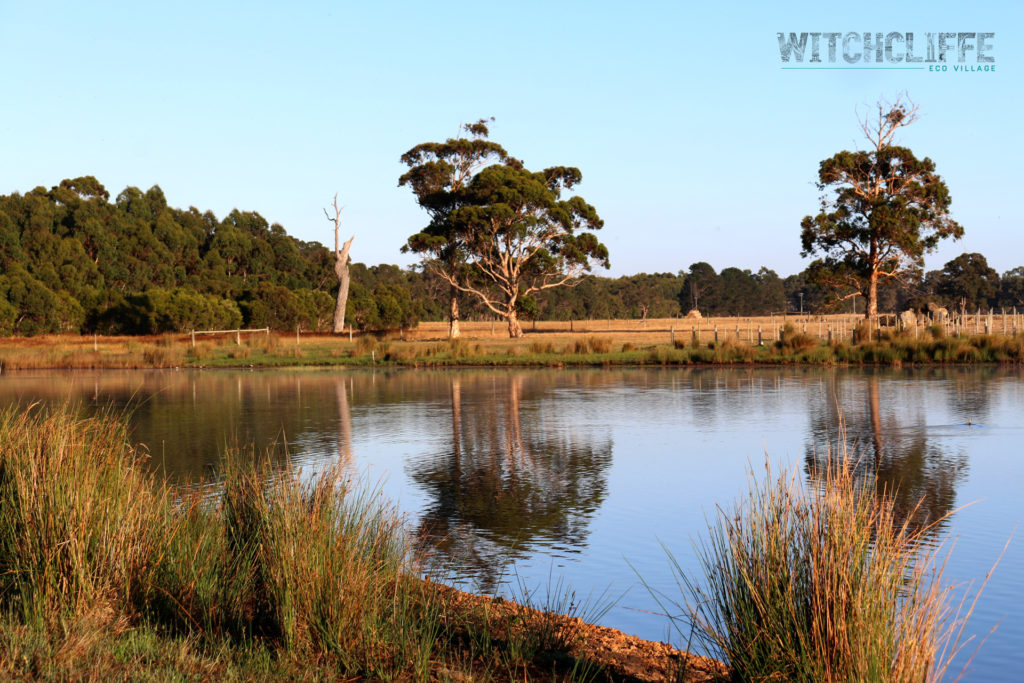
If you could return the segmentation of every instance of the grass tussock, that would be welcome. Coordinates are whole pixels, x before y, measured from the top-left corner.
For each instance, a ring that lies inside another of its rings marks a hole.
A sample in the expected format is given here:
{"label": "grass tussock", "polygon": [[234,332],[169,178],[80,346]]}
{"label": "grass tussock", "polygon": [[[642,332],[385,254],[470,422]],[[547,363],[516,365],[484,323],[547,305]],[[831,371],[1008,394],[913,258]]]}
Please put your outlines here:
{"label": "grass tussock", "polygon": [[[819,487],[811,488],[792,476],[773,477],[769,468],[765,482],[751,477],[748,495],[732,511],[721,511],[710,527],[710,539],[696,548],[703,578],[690,578],[669,555],[685,601],[684,610],[694,637],[733,667],[737,680],[836,681],[920,681],[941,679],[950,662],[966,619],[951,609],[950,589],[942,584],[943,565],[922,538],[929,529],[914,529],[910,519],[897,520],[890,493],[880,493],[857,477],[846,457],[823,473]],[[683,638],[692,635],[678,623]]]}
{"label": "grass tussock", "polygon": [[242,453],[226,459],[222,491],[216,499],[175,490],[146,472],[143,455],[130,445],[122,422],[108,417],[82,419],[66,408],[47,413],[35,408],[0,413],[0,677],[71,679],[296,679],[455,680],[589,679],[601,669],[578,658],[548,658],[549,648],[569,649],[573,637],[548,615],[520,608],[492,610],[485,601],[466,609],[463,595],[421,579],[415,553],[396,512],[373,490],[354,490],[340,465],[313,477],[273,469],[268,460]]}
{"label": "grass tussock", "polygon": [[814,336],[800,331],[791,324],[786,324],[783,328],[780,335],[780,340],[774,345],[782,354],[787,355],[810,351],[821,344],[821,340]]}
{"label": "grass tussock", "polygon": [[140,455],[128,445],[126,430],[118,423],[102,419],[79,419],[64,411],[46,416],[37,408],[22,413],[8,408],[0,417],[0,604],[0,608],[17,615],[27,623],[49,628],[84,619],[112,622],[126,614],[126,606],[145,594],[168,530],[159,510],[167,508],[166,490],[158,490],[138,462]]}

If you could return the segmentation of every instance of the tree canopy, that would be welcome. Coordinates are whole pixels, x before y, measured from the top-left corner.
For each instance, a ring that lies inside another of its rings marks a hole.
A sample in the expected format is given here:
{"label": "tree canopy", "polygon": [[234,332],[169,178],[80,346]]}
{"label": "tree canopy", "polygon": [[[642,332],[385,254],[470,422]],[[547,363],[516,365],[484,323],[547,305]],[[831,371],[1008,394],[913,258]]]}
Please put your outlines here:
{"label": "tree canopy", "polygon": [[404,248],[424,255],[424,268],[442,278],[450,288],[452,336],[457,336],[458,293],[465,293],[507,321],[510,337],[522,336],[519,314],[533,306],[533,293],[573,283],[594,264],[608,265],[607,250],[592,233],[604,225],[594,208],[578,196],[561,197],[583,178],[574,167],[553,167],[533,173],[496,143],[489,141],[486,119],[462,128],[470,137],[451,138],[444,143],[423,143],[401,157],[411,169],[398,182],[411,186],[420,205],[430,213],[432,223],[409,239]]}
{"label": "tree canopy", "polygon": [[878,312],[878,284],[880,278],[899,280],[922,269],[924,254],[934,250],[941,239],[962,237],[963,229],[949,214],[950,194],[929,157],[919,160],[910,149],[894,144],[895,133],[917,120],[917,107],[899,98],[894,105],[879,101],[876,119],[862,121],[861,127],[872,148],[861,151],[842,151],[820,163],[817,186],[823,193],[820,212],[815,216],[806,216],[801,223],[802,256],[822,255],[811,267],[815,279],[839,297],[861,295],[867,299],[865,317],[874,318]]}
{"label": "tree canopy", "polygon": [[604,225],[594,208],[577,195],[562,199],[562,193],[573,188],[582,178],[580,171],[572,167],[552,167],[540,172],[532,172],[518,164],[495,164],[478,173],[462,193],[464,203],[453,215],[452,220],[466,237],[465,257],[475,276],[468,284],[458,284],[459,289],[475,296],[483,305],[506,320],[510,337],[522,336],[518,315],[521,300],[537,292],[569,284],[596,264],[608,267],[608,251],[593,234]]}
{"label": "tree canopy", "polygon": [[411,187],[420,207],[427,211],[430,221],[424,229],[409,238],[402,251],[420,254],[424,268],[449,283],[449,337],[459,337],[459,307],[460,285],[466,282],[470,276],[465,257],[467,236],[451,218],[464,201],[462,193],[473,177],[481,168],[492,163],[518,163],[498,144],[487,139],[489,134],[487,119],[481,119],[475,123],[460,126],[459,136],[440,143],[429,142],[417,145],[401,156],[401,160],[410,169],[399,178],[399,185]]}
{"label": "tree canopy", "polygon": [[[111,203],[110,194],[95,177],[67,178],[49,190],[40,186],[23,195],[18,193],[0,197],[0,333],[23,335],[66,332],[90,332],[140,334],[210,328],[233,328],[242,324],[287,329],[323,330],[332,323],[331,296],[337,289],[330,250],[316,242],[304,242],[289,236],[281,225],[271,224],[257,212],[234,210],[221,220],[192,206],[186,210],[171,208],[158,185],[146,191],[128,186]],[[391,317],[405,321],[417,316],[412,309]]]}
{"label": "tree canopy", "polygon": [[[220,220],[210,211],[171,208],[158,185],[144,191],[130,186],[113,197],[94,177],[66,179],[52,188],[0,196],[0,335],[97,332],[144,334],[242,326],[286,330],[331,331],[337,286],[332,250],[318,243],[298,241],[254,211],[234,210]],[[519,282],[516,317],[549,320],[676,317],[697,305],[704,315],[750,316],[801,310],[810,313],[832,312],[841,303],[815,278],[814,265],[783,279],[764,266],[756,271],[733,267],[717,270],[701,260],[676,273],[641,273],[613,278],[594,275],[576,281],[576,286],[532,289],[547,278],[565,278],[570,268],[544,268],[577,248],[581,259],[598,246],[590,230],[573,231],[541,246],[537,263],[527,259]],[[981,254],[967,253],[928,273],[912,272],[900,279],[883,278],[878,285],[878,309],[892,312],[932,302],[952,310],[998,307],[1024,309],[1024,266],[998,275]],[[450,284],[428,270],[353,263],[346,324],[361,330],[384,330],[415,325],[418,320],[444,320],[449,314]],[[545,174],[499,164],[490,173],[476,172],[458,209],[468,212],[451,220],[481,220],[516,214],[534,219],[522,197],[563,216],[589,212],[581,198],[551,197]],[[512,220],[494,234],[523,249],[542,220],[519,229]],[[478,296],[461,301],[464,319],[493,320],[499,314]],[[461,285],[486,291],[501,312],[501,290],[479,272]],[[863,311],[863,297],[842,304],[843,310]],[[463,254],[464,275],[473,273],[475,256]],[[579,246],[579,239],[591,239],[590,247]]]}

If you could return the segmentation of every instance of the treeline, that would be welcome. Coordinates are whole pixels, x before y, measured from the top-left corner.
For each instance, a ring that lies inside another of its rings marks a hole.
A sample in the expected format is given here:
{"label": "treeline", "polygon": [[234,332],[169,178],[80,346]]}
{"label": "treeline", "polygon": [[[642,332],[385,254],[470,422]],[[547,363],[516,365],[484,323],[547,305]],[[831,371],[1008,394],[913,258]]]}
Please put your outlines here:
{"label": "treeline", "polygon": [[[333,254],[320,243],[295,240],[278,224],[271,224],[258,213],[235,210],[219,221],[212,212],[169,207],[158,185],[144,192],[129,186],[111,202],[109,192],[92,176],[65,180],[48,190],[40,186],[25,194],[0,195],[0,334],[28,335],[67,332],[97,332],[105,334],[139,334],[200,329],[268,326],[277,329],[327,330],[331,327],[337,283],[333,271]],[[428,300],[421,277],[392,266],[369,268],[355,265],[348,322],[363,327],[395,327],[416,322],[426,311],[421,303]]]}
{"label": "treeline", "polygon": [[[59,333],[143,334],[246,326],[323,331],[331,329],[337,287],[331,250],[316,242],[299,241],[255,212],[235,210],[219,221],[210,210],[170,208],[158,185],[145,191],[129,186],[111,201],[109,193],[95,178],[88,176],[60,182],[59,186],[0,196],[0,335]],[[783,278],[767,268],[754,272],[731,267],[718,271],[702,261],[676,273],[641,274],[616,278],[587,277],[573,287],[550,290],[520,300],[521,317],[528,319],[674,318],[696,308],[704,315],[752,316],[785,311],[825,312],[837,309],[863,311],[863,298],[842,301],[815,285],[809,271]],[[895,311],[932,302],[953,310],[1024,306],[1024,266],[998,275],[980,254],[963,254],[936,271],[921,273],[902,283],[882,283],[879,310]],[[346,324],[362,330],[392,329],[444,318],[447,288],[425,273],[392,265],[367,266],[354,262]],[[487,319],[493,314],[468,298],[463,303],[464,319]]]}

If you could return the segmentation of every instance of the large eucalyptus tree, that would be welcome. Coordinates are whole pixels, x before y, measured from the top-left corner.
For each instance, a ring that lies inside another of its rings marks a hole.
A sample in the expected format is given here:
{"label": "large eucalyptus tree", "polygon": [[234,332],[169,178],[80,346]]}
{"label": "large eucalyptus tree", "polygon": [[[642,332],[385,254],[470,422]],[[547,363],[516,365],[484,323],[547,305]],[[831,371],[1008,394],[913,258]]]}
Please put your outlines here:
{"label": "large eucalyptus tree", "polygon": [[949,214],[951,199],[947,186],[935,170],[935,163],[928,157],[919,160],[910,149],[895,144],[896,132],[918,120],[918,107],[901,97],[893,104],[878,102],[876,118],[865,118],[860,125],[870,145],[868,150],[842,151],[820,163],[817,187],[822,191],[821,210],[816,216],[806,216],[801,223],[802,256],[822,254],[810,267],[819,282],[844,298],[860,295],[867,299],[865,317],[877,317],[878,285],[880,278],[899,279],[922,268],[924,254],[934,250],[942,238],[960,239],[964,230]]}

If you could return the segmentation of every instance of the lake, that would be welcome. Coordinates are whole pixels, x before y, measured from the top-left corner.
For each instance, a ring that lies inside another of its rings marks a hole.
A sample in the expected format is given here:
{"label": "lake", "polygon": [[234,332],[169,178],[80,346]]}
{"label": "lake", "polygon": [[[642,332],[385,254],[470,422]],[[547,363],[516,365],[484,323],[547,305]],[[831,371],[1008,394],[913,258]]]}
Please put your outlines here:
{"label": "lake", "polygon": [[[909,511],[919,500],[932,520],[943,517],[929,541],[951,549],[946,579],[977,588],[1024,517],[1024,371],[1018,368],[832,369],[790,367],[713,369],[297,371],[133,371],[8,373],[0,377],[0,403],[73,400],[88,410],[109,405],[130,408],[133,438],[147,446],[153,461],[179,483],[217,480],[220,453],[231,444],[255,444],[311,474],[340,458],[354,477],[376,486],[407,515],[410,532],[446,564],[451,583],[482,592],[511,594],[536,589],[540,598],[561,581],[581,598],[606,592],[619,600],[600,622],[649,639],[681,642],[638,577],[657,590],[676,593],[664,547],[687,569],[695,568],[692,541],[702,539],[717,505],[728,507],[746,490],[748,471],[763,475],[765,463],[793,468],[803,477],[823,461],[843,426],[849,446],[877,470],[879,481],[898,489],[898,508]],[[1000,680],[1024,670],[1024,536],[1013,539],[978,603],[968,630],[977,636],[958,661],[964,661],[980,639],[998,624],[972,663],[967,680]]]}

